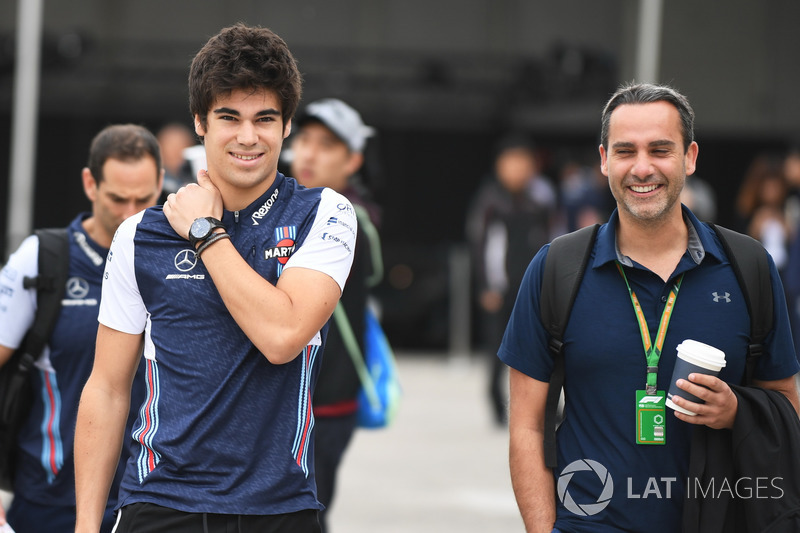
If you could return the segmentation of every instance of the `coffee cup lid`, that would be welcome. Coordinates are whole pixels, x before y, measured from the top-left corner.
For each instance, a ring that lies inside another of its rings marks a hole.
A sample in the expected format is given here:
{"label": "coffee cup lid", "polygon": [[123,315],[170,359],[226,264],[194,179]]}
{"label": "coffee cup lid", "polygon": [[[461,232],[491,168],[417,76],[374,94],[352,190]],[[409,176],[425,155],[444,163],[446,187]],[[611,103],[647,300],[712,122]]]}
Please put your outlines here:
{"label": "coffee cup lid", "polygon": [[726,366],[725,355],[723,351],[702,342],[690,339],[686,339],[676,348],[681,352],[710,365],[716,366],[721,368]]}

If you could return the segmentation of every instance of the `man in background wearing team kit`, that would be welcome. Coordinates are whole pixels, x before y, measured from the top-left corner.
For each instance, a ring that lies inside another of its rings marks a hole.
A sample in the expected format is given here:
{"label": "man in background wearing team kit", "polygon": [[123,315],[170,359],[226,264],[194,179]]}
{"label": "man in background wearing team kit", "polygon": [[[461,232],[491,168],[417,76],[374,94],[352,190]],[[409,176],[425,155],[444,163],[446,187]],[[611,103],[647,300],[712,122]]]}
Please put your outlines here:
{"label": "man in background wearing team kit", "polygon": [[120,447],[131,379],[143,344],[147,378],[147,396],[131,437],[139,453],[131,457],[121,484],[117,532],[319,532],[313,462],[314,424],[311,403],[328,321],[340,297],[352,263],[356,223],[351,203],[331,189],[307,189],[276,171],[280,151],[300,99],[301,79],[295,61],[283,40],[269,30],[237,24],[212,37],[193,59],[189,79],[190,110],[207,152],[207,171],[200,171],[197,181],[170,195],[162,208],[151,208],[120,226],[107,261],[94,368],[82,396],[76,431],[77,532],[95,532]]}
{"label": "man in background wearing team kit", "polygon": [[[344,195],[356,209],[362,209],[353,263],[347,282],[347,289],[341,298],[342,306],[362,354],[364,350],[365,315],[369,288],[380,280],[382,265],[380,261],[380,245],[376,229],[373,242],[364,228],[370,223],[378,226],[379,208],[370,198],[369,192],[361,182],[359,174],[364,162],[364,152],[368,138],[374,134],[374,129],[366,125],[357,111],[340,99],[328,98],[309,103],[296,119],[291,146],[291,173],[305,187],[328,187]],[[334,498],[337,480],[337,471],[357,425],[357,398],[361,383],[351,357],[364,357],[360,354],[351,354],[336,321],[330,329],[313,406],[316,423],[316,444],[315,463],[318,499],[326,507],[319,516],[323,533],[328,530],[327,521]]]}
{"label": "man in background wearing team kit", "polygon": [[[82,179],[84,190],[92,205],[92,213],[81,213],[69,224],[69,273],[64,303],[47,348],[37,362],[32,377],[35,394],[32,410],[19,436],[18,463],[13,500],[6,519],[17,533],[73,532],[75,522],[75,503],[73,457],[73,433],[80,394],[91,370],[94,354],[98,308],[104,264],[115,231],[124,219],[145,208],[155,204],[161,189],[163,175],[159,147],[155,137],[144,127],[129,124],[109,126],[96,135],[91,145],[88,166],[83,169]],[[37,305],[36,290],[23,288],[23,278],[38,276],[38,238],[30,235],[9,259],[0,276],[0,365],[4,364],[20,344],[33,323]],[[113,521],[113,511],[121,472],[120,468],[108,499],[102,531],[110,531]],[[0,525],[4,521],[0,507]]]}

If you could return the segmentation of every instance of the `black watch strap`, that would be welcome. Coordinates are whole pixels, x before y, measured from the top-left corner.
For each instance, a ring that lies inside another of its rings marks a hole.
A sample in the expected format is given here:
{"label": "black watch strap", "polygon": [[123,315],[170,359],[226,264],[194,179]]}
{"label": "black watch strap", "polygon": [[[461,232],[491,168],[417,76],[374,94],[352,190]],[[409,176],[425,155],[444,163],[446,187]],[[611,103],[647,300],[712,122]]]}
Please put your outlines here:
{"label": "black watch strap", "polygon": [[[221,220],[211,217],[203,217],[195,220],[190,228],[188,236],[190,244],[194,250],[197,248],[197,244],[209,238],[217,228],[226,228]],[[202,234],[198,234],[196,226],[202,221],[206,223]]]}

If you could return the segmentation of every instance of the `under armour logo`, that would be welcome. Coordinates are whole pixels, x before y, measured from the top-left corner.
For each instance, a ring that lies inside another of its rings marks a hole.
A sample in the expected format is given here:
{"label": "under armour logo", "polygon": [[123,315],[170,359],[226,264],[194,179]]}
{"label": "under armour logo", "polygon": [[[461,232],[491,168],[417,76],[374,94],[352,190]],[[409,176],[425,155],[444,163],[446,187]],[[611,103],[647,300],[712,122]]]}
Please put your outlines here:
{"label": "under armour logo", "polygon": [[730,293],[726,292],[722,295],[720,295],[716,292],[712,292],[713,297],[713,301],[716,302],[720,302],[720,300],[724,300],[726,303],[730,303],[731,301],[730,297]]}

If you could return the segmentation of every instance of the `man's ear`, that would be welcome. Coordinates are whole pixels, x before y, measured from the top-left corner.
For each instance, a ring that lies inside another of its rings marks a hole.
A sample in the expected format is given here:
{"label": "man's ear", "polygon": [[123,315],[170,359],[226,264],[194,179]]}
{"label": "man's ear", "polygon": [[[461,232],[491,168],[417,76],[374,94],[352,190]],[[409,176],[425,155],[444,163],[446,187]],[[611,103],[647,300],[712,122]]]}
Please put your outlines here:
{"label": "man's ear", "polygon": [[354,174],[360,169],[363,164],[364,160],[364,155],[360,152],[351,152],[350,156],[346,164],[347,175],[349,176]]}
{"label": "man's ear", "polygon": [[696,168],[696,162],[699,151],[699,147],[697,143],[693,141],[688,148],[685,155],[685,162],[686,174],[687,176],[691,175],[695,172]]}
{"label": "man's ear", "polygon": [[284,129],[284,133],[283,138],[285,139],[291,134],[292,128],[292,120],[290,119],[286,124],[286,125]]}
{"label": "man's ear", "polygon": [[601,164],[600,166],[602,174],[607,177],[608,175],[607,154],[603,145],[599,145],[599,151],[601,160]]}
{"label": "man's ear", "polygon": [[200,138],[204,137],[206,133],[205,129],[202,124],[199,114],[195,114],[194,117],[194,122],[195,132]]}
{"label": "man's ear", "polygon": [[89,200],[93,203],[97,200],[97,189],[98,185],[91,172],[89,168],[85,167],[82,171],[82,181],[83,187],[85,194]]}
{"label": "man's ear", "polygon": [[163,186],[165,174],[165,170],[163,167],[160,171],[158,180],[158,184],[157,188],[158,190],[156,196],[160,196],[163,189]]}

